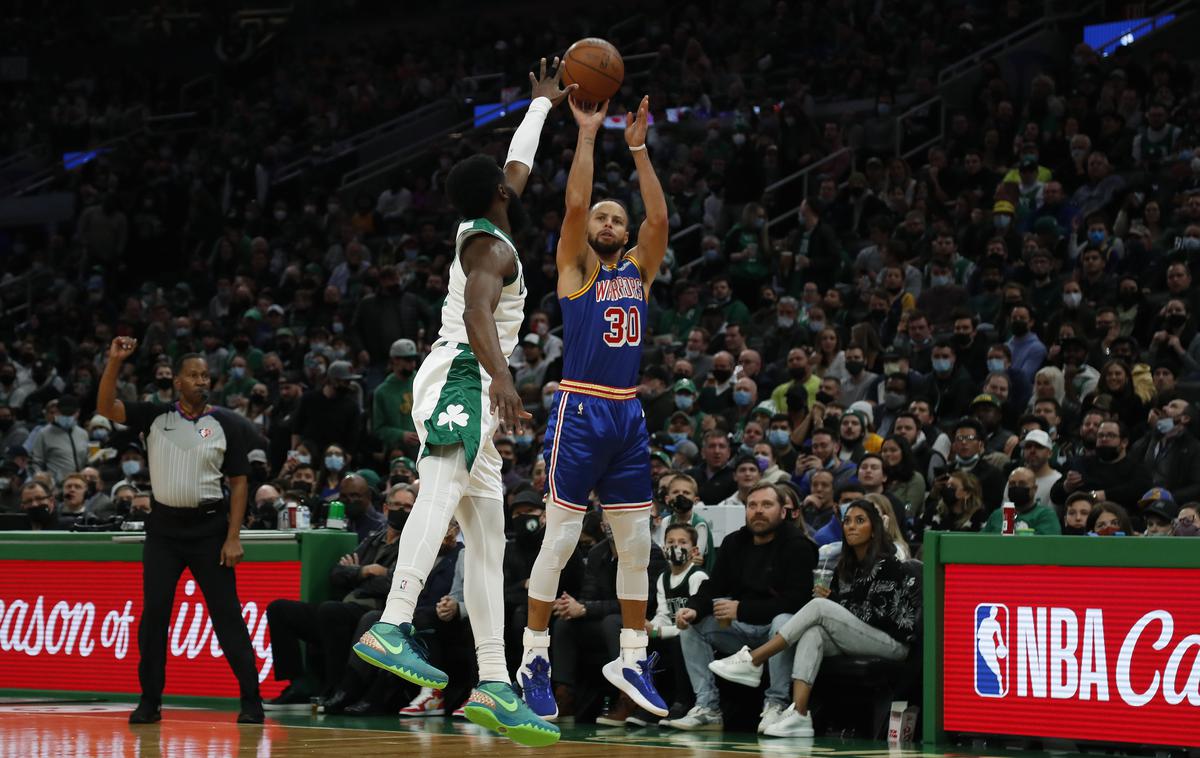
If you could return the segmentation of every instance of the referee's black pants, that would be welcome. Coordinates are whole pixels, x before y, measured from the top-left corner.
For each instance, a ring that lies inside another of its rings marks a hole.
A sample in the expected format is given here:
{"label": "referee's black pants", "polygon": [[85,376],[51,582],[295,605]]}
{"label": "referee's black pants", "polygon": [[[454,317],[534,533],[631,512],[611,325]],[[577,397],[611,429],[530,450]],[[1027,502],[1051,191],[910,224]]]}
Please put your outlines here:
{"label": "referee's black pants", "polygon": [[220,566],[220,556],[227,529],[227,517],[221,512],[205,517],[195,518],[192,514],[172,513],[170,507],[155,503],[147,523],[147,534],[143,552],[143,611],[138,630],[140,658],[138,670],[143,701],[156,705],[161,703],[164,686],[169,627],[176,587],[184,568],[190,570],[202,593],[218,642],[238,682],[241,699],[260,700],[256,661],[238,597],[234,568]]}

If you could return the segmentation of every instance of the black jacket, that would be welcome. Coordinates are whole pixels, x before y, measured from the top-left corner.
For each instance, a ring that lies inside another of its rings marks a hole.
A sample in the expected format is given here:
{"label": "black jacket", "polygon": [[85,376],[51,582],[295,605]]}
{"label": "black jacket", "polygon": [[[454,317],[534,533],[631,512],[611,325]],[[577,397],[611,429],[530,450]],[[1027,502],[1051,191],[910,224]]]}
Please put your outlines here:
{"label": "black jacket", "polygon": [[1200,441],[1187,429],[1169,441],[1160,451],[1156,449],[1163,437],[1155,431],[1145,434],[1131,449],[1129,457],[1139,462],[1150,475],[1152,485],[1165,487],[1171,492],[1177,504],[1200,499],[1200,468],[1196,465],[1200,458]]}
{"label": "black jacket", "polygon": [[688,472],[696,481],[698,485],[698,496],[701,503],[709,505],[715,505],[732,495],[737,489],[732,466],[728,463],[709,478],[707,463],[702,462]]}
{"label": "black jacket", "polygon": [[[1142,462],[1127,454],[1122,460],[1114,463],[1104,463],[1094,456],[1078,457],[1069,464],[1068,471],[1079,471],[1082,476],[1082,484],[1078,489],[1083,491],[1102,490],[1106,500],[1118,503],[1131,513],[1136,513],[1137,502],[1150,486],[1150,476]],[[1051,490],[1051,501],[1056,504],[1064,504],[1069,493],[1064,486],[1065,476],[1055,483]]]}
{"label": "black jacket", "polygon": [[[331,570],[331,584],[335,592],[335,596],[342,595],[345,602],[356,602],[381,610],[391,587],[393,570],[397,560],[399,539],[388,545],[386,539],[388,530],[386,526],[371,534],[360,542],[355,551],[358,558],[358,565],[335,565]],[[360,571],[362,566],[378,564],[388,569],[388,573],[382,576],[362,577]]]}
{"label": "black jacket", "polygon": [[697,611],[697,621],[711,614],[713,599],[727,597],[738,601],[737,621],[754,625],[768,625],[776,615],[797,612],[812,595],[812,571],[817,565],[817,547],[797,527],[786,521],[780,526],[772,542],[755,546],[752,532],[745,526],[725,537],[718,551],[713,571],[686,606]]}
{"label": "black jacket", "polygon": [[[617,557],[612,546],[612,539],[608,538],[596,544],[588,553],[582,588],[577,599],[587,609],[587,618],[598,620],[608,615],[620,613],[620,606],[617,596]],[[659,575],[666,567],[666,561],[659,547],[651,542],[648,571],[649,587],[653,588]],[[656,614],[654,593],[651,592],[647,609],[647,619],[652,618]]]}

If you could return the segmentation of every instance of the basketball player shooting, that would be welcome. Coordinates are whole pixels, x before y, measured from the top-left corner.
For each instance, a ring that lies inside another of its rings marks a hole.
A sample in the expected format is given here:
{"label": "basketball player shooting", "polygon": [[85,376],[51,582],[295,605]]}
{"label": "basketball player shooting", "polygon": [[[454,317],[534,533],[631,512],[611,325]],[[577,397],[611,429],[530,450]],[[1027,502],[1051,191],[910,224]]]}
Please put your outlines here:
{"label": "basketball player shooting", "polygon": [[533,83],[532,102],[512,140],[504,170],[488,155],[473,155],[454,166],[445,180],[449,199],[464,220],[459,225],[439,338],[415,377],[413,414],[422,446],[418,467],[421,490],[400,538],[392,587],[380,622],[372,626],[353,648],[364,661],[424,687],[443,689],[448,683],[446,674],[429,663],[427,650],[412,625],[415,607],[452,514],[458,519],[465,542],[464,597],[476,645],[480,681],[463,709],[467,719],[534,747],[557,742],[560,730],[537,717],[513,691],[506,667],[503,643],[503,556],[505,545],[501,459],[492,439],[499,428],[511,429],[519,419],[529,419],[507,366],[523,322],[526,290],[514,236],[527,219],[520,203],[547,113],[575,87],[561,88],[557,57],[548,77],[544,58],[539,77],[529,74]]}
{"label": "basketball player shooting", "polygon": [[[638,233],[637,246],[627,251],[630,221],[627,209],[617,200],[603,199],[590,206],[596,136],[608,106],[584,107],[571,98],[570,106],[580,130],[566,189],[565,213],[557,249],[558,293],[564,324],[563,379],[555,396],[545,435],[548,499],[545,537],[529,581],[528,625],[523,635],[524,655],[518,676],[527,704],[541,717],[553,720],[558,712],[550,677],[548,628],[561,571],[577,545],[591,491],[598,493],[618,556],[617,593],[621,608],[620,657],[602,668],[607,679],[642,708],[660,717],[669,713],[651,678],[657,654],[647,657],[646,615],[650,545],[649,519],[652,498],[648,434],[637,393],[648,292],[667,250],[668,216],[666,200],[647,153],[648,98],[643,98],[635,114],[626,115],[625,137],[637,168],[646,215]],[[559,600],[560,613],[569,612],[568,604]]]}

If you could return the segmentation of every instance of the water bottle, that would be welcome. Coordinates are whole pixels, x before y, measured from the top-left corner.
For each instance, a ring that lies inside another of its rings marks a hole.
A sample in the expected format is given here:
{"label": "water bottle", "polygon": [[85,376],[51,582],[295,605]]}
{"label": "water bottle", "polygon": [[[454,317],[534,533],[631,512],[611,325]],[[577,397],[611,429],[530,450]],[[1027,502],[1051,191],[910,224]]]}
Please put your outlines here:
{"label": "water bottle", "polygon": [[310,509],[306,506],[302,505],[298,507],[297,516],[297,530],[307,530],[311,529],[311,516]]}
{"label": "water bottle", "polygon": [[346,526],[344,503],[339,500],[334,500],[329,503],[327,517],[325,525],[327,529],[341,530],[345,530]]}

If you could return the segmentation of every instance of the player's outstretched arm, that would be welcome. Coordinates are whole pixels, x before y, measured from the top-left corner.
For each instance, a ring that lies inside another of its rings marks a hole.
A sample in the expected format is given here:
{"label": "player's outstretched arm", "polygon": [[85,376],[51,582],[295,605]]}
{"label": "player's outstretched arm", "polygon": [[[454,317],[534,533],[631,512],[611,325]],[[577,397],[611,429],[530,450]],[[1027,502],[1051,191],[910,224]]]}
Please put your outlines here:
{"label": "player's outstretched arm", "polygon": [[648,96],[642,98],[636,113],[626,113],[625,139],[633,155],[639,179],[641,194],[645,211],[645,217],[639,229],[638,244],[632,254],[640,265],[646,287],[651,285],[666,254],[669,230],[669,213],[664,193],[649,156],[646,145],[649,103]]}
{"label": "player's outstretched arm", "polygon": [[464,296],[466,306],[463,316],[470,345],[480,364],[491,378],[490,398],[491,412],[499,414],[501,425],[510,430],[519,419],[529,419],[532,415],[525,411],[500,345],[494,314],[502,293],[504,279],[516,272],[516,261],[510,250],[500,240],[480,235],[470,242],[462,252],[461,261],[466,277]]}
{"label": "player's outstretched arm", "polygon": [[548,76],[546,58],[540,59],[540,75],[529,74],[532,85],[531,102],[523,120],[513,135],[504,170],[506,183],[519,195],[523,193],[536,153],[545,119],[550,110],[564,100],[578,85],[571,85],[565,88],[561,86],[560,60],[555,56]]}
{"label": "player's outstretched arm", "polygon": [[583,270],[587,262],[587,229],[594,174],[594,155],[596,136],[603,122],[607,109],[608,101],[598,106],[582,105],[571,98],[569,104],[578,126],[579,133],[565,192],[565,211],[557,247],[556,260],[559,271],[559,295],[577,290],[587,272]]}

